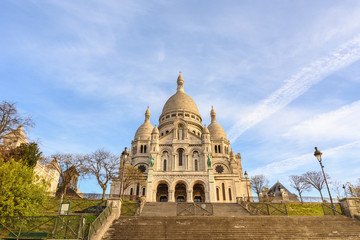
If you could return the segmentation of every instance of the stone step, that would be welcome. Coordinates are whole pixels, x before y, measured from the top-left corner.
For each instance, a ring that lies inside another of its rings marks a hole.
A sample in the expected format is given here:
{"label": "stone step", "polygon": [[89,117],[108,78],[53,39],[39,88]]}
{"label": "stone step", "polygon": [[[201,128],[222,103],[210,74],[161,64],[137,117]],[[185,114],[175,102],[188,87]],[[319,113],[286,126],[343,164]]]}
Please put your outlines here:
{"label": "stone step", "polygon": [[[141,216],[176,216],[177,214],[177,203],[163,202],[156,202],[152,203],[146,203],[141,214]],[[218,203],[212,204],[213,214],[215,216],[226,216],[230,217],[235,216],[243,216],[250,215],[250,213],[242,206],[238,204],[234,203]]]}
{"label": "stone step", "polygon": [[156,217],[122,217],[115,221],[103,239],[185,239],[360,239],[360,221],[340,216],[253,216],[231,217],[218,217],[214,216],[204,217],[194,216],[190,217],[186,216]]}
{"label": "stone step", "polygon": [[152,203],[145,203],[141,216],[176,216],[176,203],[164,202],[156,202]]}

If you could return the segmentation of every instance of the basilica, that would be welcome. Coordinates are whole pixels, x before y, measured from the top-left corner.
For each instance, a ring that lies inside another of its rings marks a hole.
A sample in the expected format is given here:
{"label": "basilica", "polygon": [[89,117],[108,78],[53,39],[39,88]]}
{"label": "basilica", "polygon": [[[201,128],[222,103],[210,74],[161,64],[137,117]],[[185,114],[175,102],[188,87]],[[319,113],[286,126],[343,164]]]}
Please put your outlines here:
{"label": "basilica", "polygon": [[[217,123],[215,109],[210,110],[211,122],[208,126],[202,124],[202,118],[196,104],[191,97],[184,92],[184,80],[180,73],[177,80],[177,92],[166,101],[160,116],[158,125],[153,126],[150,122],[150,112],[149,107],[145,113],[145,121],[137,130],[133,139],[126,164],[136,167],[144,173],[146,180],[146,185],[142,186],[138,184],[125,189],[125,195],[146,196],[146,202],[188,202],[227,203],[236,202],[238,198],[246,198],[252,195],[249,179],[244,178],[240,153],[235,154],[230,147],[230,143],[223,128]],[[112,182],[110,193],[115,195],[120,193],[120,178],[115,178]]]}

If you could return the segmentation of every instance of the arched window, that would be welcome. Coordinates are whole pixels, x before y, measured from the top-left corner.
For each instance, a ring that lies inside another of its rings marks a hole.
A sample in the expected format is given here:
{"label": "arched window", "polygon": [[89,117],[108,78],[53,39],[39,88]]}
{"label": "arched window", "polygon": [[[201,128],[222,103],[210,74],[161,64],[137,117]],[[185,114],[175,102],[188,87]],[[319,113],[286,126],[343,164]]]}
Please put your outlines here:
{"label": "arched window", "polygon": [[145,196],[145,188],[143,188],[142,193],[143,196]]}
{"label": "arched window", "polygon": [[222,188],[223,198],[224,202],[226,200],[225,191],[225,186],[223,182],[222,184]]}
{"label": "arched window", "polygon": [[228,189],[229,193],[229,200],[232,201],[231,188]]}
{"label": "arched window", "polygon": [[166,158],[163,162],[163,171],[166,171],[167,166],[166,165],[167,163]]}
{"label": "arched window", "polygon": [[218,152],[221,153],[221,149],[219,144],[218,147]]}
{"label": "arched window", "polygon": [[133,195],[133,188],[131,188],[130,191],[130,195]]}
{"label": "arched window", "polygon": [[215,145],[215,153],[217,153],[217,145]]}
{"label": "arched window", "polygon": [[219,188],[216,188],[217,201],[221,200],[219,198]]}
{"label": "arched window", "polygon": [[198,171],[198,160],[196,158],[194,162],[195,167],[195,171]]}
{"label": "arched window", "polygon": [[141,145],[140,149],[140,153],[143,153],[143,145]]}
{"label": "arched window", "polygon": [[146,153],[146,145],[144,145],[144,153]]}
{"label": "arched window", "polygon": [[184,150],[183,149],[179,149],[178,151],[179,155],[179,166],[182,166],[183,164],[183,154]]}
{"label": "arched window", "polygon": [[138,197],[139,193],[139,184],[137,184],[136,190],[136,194]]}

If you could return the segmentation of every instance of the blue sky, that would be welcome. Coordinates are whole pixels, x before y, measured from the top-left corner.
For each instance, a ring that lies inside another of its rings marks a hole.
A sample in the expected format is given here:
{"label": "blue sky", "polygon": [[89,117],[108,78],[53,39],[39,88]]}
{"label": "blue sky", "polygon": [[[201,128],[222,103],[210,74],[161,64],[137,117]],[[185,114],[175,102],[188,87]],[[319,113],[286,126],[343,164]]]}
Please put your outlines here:
{"label": "blue sky", "polygon": [[[119,155],[125,146],[129,147],[136,130],[143,123],[146,107],[150,105],[152,125],[157,124],[164,103],[176,90],[176,79],[181,69],[185,84],[185,90],[197,103],[204,124],[209,124],[211,105],[216,109],[218,121],[226,131],[234,152],[242,153],[242,166],[250,175],[265,174],[273,185],[278,179],[289,188],[288,175],[321,169],[313,154],[315,145],[322,151],[325,170],[335,182],[357,182],[360,170],[360,37],[360,1],[354,1],[130,1],[29,1],[0,1],[0,100],[15,102],[22,113],[31,115],[37,126],[27,132],[29,138],[40,142],[41,149],[47,156],[57,152],[89,153],[101,147]],[[80,187],[83,192],[100,192],[100,188],[90,180],[81,180]],[[318,195],[313,191],[309,195]]]}

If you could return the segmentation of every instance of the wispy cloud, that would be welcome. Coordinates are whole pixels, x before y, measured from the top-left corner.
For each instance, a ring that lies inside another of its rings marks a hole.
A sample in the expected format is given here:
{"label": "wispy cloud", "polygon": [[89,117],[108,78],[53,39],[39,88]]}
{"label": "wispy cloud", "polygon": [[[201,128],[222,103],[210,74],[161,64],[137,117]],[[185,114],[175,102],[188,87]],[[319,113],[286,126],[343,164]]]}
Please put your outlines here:
{"label": "wispy cloud", "polygon": [[[295,170],[298,172],[299,168],[305,166],[309,167],[315,160],[313,155],[310,153],[291,158],[288,158],[281,161],[274,162],[267,165],[263,167],[257,168],[250,172],[250,175],[262,174],[266,173],[270,173],[273,175],[279,175],[284,173],[288,174]],[[340,164],[338,157],[339,153],[353,149],[359,149],[360,145],[360,140],[339,146],[333,148],[323,149],[322,152],[326,153],[326,159],[329,160],[336,161]],[[330,168],[333,170],[335,168]]]}
{"label": "wispy cloud", "polygon": [[238,121],[229,131],[229,137],[230,141],[235,142],[238,137],[244,132],[255,125],[286,106],[307,91],[307,90],[330,74],[360,59],[360,36],[358,36],[353,39],[345,43],[341,47],[330,54],[329,55],[314,62],[310,65],[301,69],[302,70],[287,80],[286,80],[284,85],[273,93],[266,99],[261,102],[254,110],[254,111]]}
{"label": "wispy cloud", "polygon": [[360,139],[360,127],[358,123],[360,116],[360,101],[355,101],[336,110],[327,113],[321,114],[311,119],[305,121],[293,127],[282,136],[289,138],[301,140],[302,139],[312,139],[314,142],[319,141],[325,141],[334,140],[338,141],[343,140],[351,141]]}

